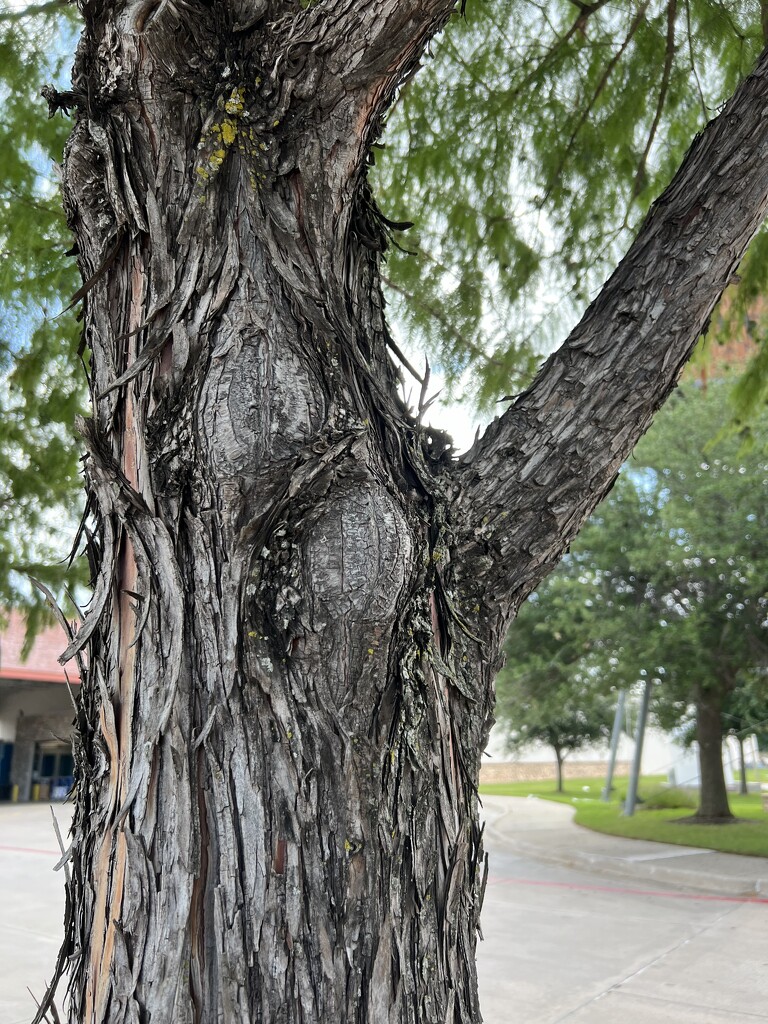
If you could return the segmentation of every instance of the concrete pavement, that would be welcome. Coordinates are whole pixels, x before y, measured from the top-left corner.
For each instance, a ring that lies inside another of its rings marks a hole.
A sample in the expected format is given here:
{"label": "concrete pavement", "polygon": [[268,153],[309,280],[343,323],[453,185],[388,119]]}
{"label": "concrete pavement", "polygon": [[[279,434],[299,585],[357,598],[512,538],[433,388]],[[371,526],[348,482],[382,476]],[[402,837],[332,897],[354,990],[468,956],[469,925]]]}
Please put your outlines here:
{"label": "concrete pavement", "polygon": [[503,848],[535,861],[593,872],[606,877],[634,880],[645,885],[654,882],[687,890],[728,897],[764,897],[768,903],[768,858],[750,857],[714,852],[710,850],[629,839],[599,834],[573,824],[574,809],[569,805],[529,797],[525,798],[482,796],[487,833]]}
{"label": "concrete pavement", "polygon": [[491,833],[487,839],[490,869],[482,920],[484,939],[478,946],[478,971],[484,1024],[759,1024],[768,1024],[768,905],[756,900],[683,891],[657,883],[615,881],[576,869],[536,862],[504,849]]}
{"label": "concrete pavement", "polygon": [[[28,1024],[35,1012],[35,1000],[40,999],[51,976],[63,934],[64,902],[64,873],[52,870],[61,857],[52,823],[50,806],[42,803],[30,804],[0,804],[0,1024]],[[54,809],[65,844],[71,818],[71,805],[56,805]]]}

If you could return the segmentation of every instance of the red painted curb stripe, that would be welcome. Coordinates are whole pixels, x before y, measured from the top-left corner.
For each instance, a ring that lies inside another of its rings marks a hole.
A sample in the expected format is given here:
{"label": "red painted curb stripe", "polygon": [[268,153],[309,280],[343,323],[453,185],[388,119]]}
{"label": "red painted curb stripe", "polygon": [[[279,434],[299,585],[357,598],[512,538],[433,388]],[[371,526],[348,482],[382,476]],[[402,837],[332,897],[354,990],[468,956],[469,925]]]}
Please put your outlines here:
{"label": "red painted curb stripe", "polygon": [[21,847],[0,845],[0,851],[10,852],[42,854],[48,856],[60,857],[62,852],[58,851]]}
{"label": "red painted curb stripe", "polygon": [[654,896],[675,899],[726,902],[768,904],[768,898],[753,896],[732,896],[712,894],[683,893],[659,890],[651,890],[625,887],[526,879],[489,877],[487,885],[524,885],[538,887],[560,888],[569,889],[643,896]]}

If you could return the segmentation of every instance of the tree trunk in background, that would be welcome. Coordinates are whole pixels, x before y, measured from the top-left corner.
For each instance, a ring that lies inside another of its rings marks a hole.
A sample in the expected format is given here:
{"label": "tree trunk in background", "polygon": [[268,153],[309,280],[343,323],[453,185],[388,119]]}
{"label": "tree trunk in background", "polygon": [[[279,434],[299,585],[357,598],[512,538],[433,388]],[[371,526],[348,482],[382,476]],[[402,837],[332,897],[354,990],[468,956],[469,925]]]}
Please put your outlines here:
{"label": "tree trunk in background", "polygon": [[714,821],[731,819],[732,815],[729,805],[724,773],[722,753],[723,734],[722,725],[722,697],[718,690],[701,690],[696,703],[696,736],[699,747],[700,776],[701,782],[697,819]]}
{"label": "tree trunk in background", "polygon": [[557,793],[563,793],[563,763],[564,759],[561,750],[556,745],[554,749],[556,757],[557,785]]}
{"label": "tree trunk in background", "polygon": [[736,736],[739,747],[740,779],[740,785],[739,789],[740,795],[748,795],[748,784],[747,780],[745,756],[744,745],[744,738],[740,735]]}
{"label": "tree trunk in background", "polygon": [[661,404],[760,221],[768,201],[768,87],[765,63],[699,141],[607,288],[532,386],[461,461],[399,401],[378,279],[387,230],[366,185],[365,164],[386,108],[454,7],[450,0],[349,0],[303,7],[287,0],[80,0],[86,23],[72,78],[76,121],[64,163],[65,202],[84,280],[84,342],[89,350],[93,415],[84,425],[95,594],[69,655],[81,658],[71,881],[59,971],[71,972],[71,1024],[203,1024],[331,1022],[366,1024],[469,1024],[480,1020],[474,958],[485,871],[476,795],[480,758],[492,720],[492,685],[506,628],[522,600],[558,559]]}

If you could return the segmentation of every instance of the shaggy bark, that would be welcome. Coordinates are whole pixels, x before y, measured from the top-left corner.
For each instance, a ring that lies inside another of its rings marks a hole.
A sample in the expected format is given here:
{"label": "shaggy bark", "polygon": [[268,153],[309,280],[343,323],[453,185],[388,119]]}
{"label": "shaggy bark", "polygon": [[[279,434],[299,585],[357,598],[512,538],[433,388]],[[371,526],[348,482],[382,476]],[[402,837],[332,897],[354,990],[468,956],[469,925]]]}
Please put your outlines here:
{"label": "shaggy bark", "polygon": [[308,6],[274,0],[133,0],[121,3],[82,0],[85,25],[69,100],[78,106],[64,171],[65,201],[84,279],[84,341],[89,350],[93,416],[83,427],[90,509],[97,526],[89,545],[95,578],[93,605],[68,653],[81,657],[76,799],[66,937],[59,966],[71,970],[70,1022],[343,1022],[479,1022],[474,955],[485,873],[475,792],[505,628],[522,599],[557,560],[669,390],[764,211],[768,197],[768,69],[765,61],[713,127],[701,137],[624,263],[566,344],[508,413],[457,463],[440,432],[425,429],[397,398],[398,376],[389,359],[378,266],[388,233],[365,183],[366,158],[388,104],[454,6],[445,0],[360,0]]}

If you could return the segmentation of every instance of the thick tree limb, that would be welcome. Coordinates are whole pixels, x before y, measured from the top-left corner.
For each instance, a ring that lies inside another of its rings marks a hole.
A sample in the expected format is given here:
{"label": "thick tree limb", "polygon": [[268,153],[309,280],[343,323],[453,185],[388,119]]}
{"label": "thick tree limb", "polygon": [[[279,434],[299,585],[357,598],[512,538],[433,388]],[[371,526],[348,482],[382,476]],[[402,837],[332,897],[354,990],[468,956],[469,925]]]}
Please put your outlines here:
{"label": "thick tree limb", "polygon": [[[313,62],[319,63],[318,93],[326,98],[334,92],[331,81],[345,94],[348,101],[344,103],[346,127],[356,139],[367,141],[370,128],[393,98],[396,88],[414,72],[428,43],[445,25],[456,6],[456,0],[343,0],[332,5],[321,3],[308,9],[294,24],[292,50],[299,53],[311,49]],[[338,107],[333,116],[338,121],[340,112]]]}
{"label": "thick tree limb", "polygon": [[[343,46],[329,50],[329,66],[347,86],[373,85],[388,78],[394,77],[408,60],[419,56],[428,42],[445,24],[456,6],[456,0],[347,0],[335,8],[333,20],[339,38],[344,40]],[[329,19],[327,9],[320,5],[315,10],[316,15],[325,21]]]}
{"label": "thick tree limb", "polygon": [[462,487],[460,496],[473,531],[465,546],[483,605],[494,614],[510,615],[562,554],[586,518],[609,490],[619,469],[675,385],[678,375],[768,209],[768,51],[722,112],[695,141],[671,185],[652,208],[633,246],[562,347],[547,360],[532,385],[461,460]]}

